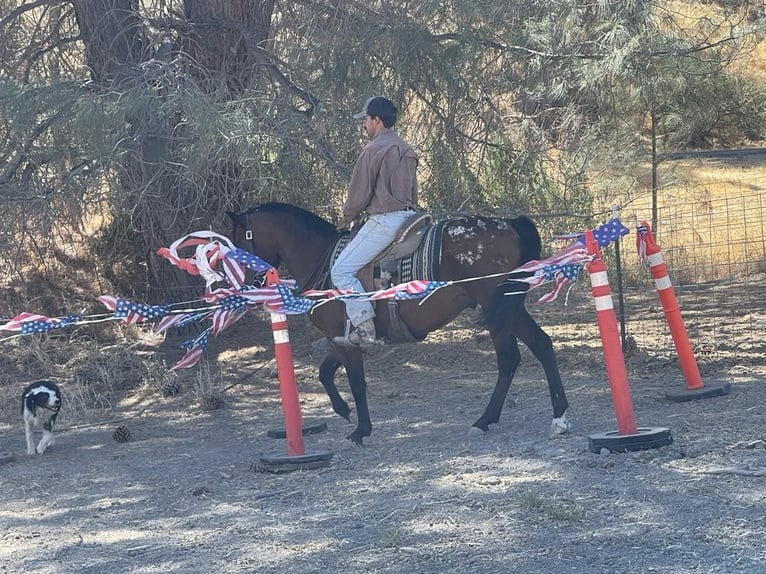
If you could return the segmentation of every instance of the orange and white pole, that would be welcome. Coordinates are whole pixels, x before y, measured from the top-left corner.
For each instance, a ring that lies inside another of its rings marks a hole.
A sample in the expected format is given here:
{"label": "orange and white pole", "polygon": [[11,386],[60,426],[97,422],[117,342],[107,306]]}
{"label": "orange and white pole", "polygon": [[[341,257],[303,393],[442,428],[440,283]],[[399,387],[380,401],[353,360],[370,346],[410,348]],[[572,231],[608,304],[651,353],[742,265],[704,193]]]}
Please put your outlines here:
{"label": "orange and white pole", "polygon": [[691,390],[701,389],[704,385],[687,333],[662,254],[660,247],[656,244],[649,224],[643,221],[637,233],[637,243],[639,247],[639,252],[648,262],[676,350],[687,387]]}
{"label": "orange and white pole", "polygon": [[[271,311],[271,320],[281,399],[284,418],[288,452],[288,456],[301,456],[305,454],[303,441],[302,418],[294,369],[292,353],[289,337],[287,318],[285,314]],[[266,285],[271,286],[277,285],[280,281],[278,272],[272,268],[266,272]]]}
{"label": "orange and white pole", "polygon": [[637,430],[630,391],[628,384],[628,378],[619,336],[616,315],[613,304],[606,266],[601,257],[593,232],[589,230],[585,234],[586,246],[590,254],[596,257],[588,264],[588,268],[596,310],[597,318],[609,383],[611,389],[619,433],[623,435],[637,434]]}

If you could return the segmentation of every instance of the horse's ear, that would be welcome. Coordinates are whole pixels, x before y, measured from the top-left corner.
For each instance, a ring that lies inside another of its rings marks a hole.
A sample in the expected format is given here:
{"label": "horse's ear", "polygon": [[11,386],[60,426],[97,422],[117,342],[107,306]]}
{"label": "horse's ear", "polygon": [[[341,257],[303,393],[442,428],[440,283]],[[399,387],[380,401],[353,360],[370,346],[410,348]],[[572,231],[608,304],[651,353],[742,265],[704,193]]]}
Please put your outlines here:
{"label": "horse's ear", "polygon": [[238,214],[232,211],[226,211],[226,215],[234,222],[238,221],[237,220]]}

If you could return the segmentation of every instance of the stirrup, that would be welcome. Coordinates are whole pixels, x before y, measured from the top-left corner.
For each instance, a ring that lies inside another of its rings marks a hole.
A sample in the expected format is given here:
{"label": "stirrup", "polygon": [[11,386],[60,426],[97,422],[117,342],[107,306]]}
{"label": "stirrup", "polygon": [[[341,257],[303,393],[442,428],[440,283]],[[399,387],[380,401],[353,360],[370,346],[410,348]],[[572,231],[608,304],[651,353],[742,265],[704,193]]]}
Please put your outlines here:
{"label": "stirrup", "polygon": [[358,326],[355,330],[350,333],[348,337],[349,342],[353,344],[362,346],[367,345],[374,345],[377,341],[374,333],[371,333],[365,329]]}
{"label": "stirrup", "polygon": [[367,347],[383,343],[375,338],[375,333],[370,333],[362,327],[366,321],[362,323],[353,329],[350,320],[346,320],[345,331],[344,336],[338,336],[333,338],[333,342],[340,345],[350,347]]}
{"label": "stirrup", "polygon": [[350,347],[357,346],[349,340],[349,336],[352,328],[351,321],[346,318],[345,325],[344,335],[340,336],[337,336],[332,339],[333,342],[342,346]]}

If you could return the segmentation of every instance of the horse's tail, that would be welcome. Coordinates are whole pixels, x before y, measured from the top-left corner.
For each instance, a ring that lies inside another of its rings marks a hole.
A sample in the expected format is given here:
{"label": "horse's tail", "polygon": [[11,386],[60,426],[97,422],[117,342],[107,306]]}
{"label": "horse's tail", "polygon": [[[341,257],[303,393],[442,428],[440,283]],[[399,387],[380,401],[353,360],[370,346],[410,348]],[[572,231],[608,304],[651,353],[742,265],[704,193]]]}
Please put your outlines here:
{"label": "horse's tail", "polygon": [[540,236],[536,226],[532,220],[525,216],[520,216],[512,220],[513,227],[515,228],[520,238],[521,256],[520,265],[534,259],[539,259],[542,251],[542,244]]}
{"label": "horse's tail", "polygon": [[[531,285],[523,280],[529,277],[534,273],[525,271],[519,271],[511,274],[496,287],[488,308],[492,311],[486,314],[488,325],[492,328],[508,323],[518,311],[519,307],[523,305],[526,293]],[[525,216],[520,216],[512,220],[512,225],[519,235],[520,259],[519,266],[534,259],[540,259],[542,250],[542,242],[536,226],[532,220]]]}

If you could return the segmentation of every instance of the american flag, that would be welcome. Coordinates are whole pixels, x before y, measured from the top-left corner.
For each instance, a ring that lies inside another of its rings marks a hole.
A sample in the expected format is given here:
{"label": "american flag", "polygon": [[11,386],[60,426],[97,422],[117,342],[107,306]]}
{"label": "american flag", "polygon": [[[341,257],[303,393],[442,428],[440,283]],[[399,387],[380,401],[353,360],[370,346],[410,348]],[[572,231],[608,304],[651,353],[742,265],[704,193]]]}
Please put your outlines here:
{"label": "american flag", "polygon": [[[192,233],[174,242],[167,248],[160,248],[157,253],[166,258],[175,266],[193,275],[201,275],[209,286],[217,282],[225,280],[239,288],[244,282],[245,271],[240,264],[231,258],[227,257],[228,253],[233,250],[234,246],[228,238],[209,231],[201,231]],[[179,250],[185,249],[193,246],[196,254],[192,257],[186,258],[179,256]],[[220,262],[223,267],[223,275],[214,269]]]}
{"label": "american flag", "polygon": [[403,284],[403,289],[397,291],[394,295],[394,299],[403,300],[417,299],[422,298],[436,290],[449,284],[449,282],[443,281],[435,281],[416,280]]}
{"label": "american flag", "polygon": [[[592,258],[588,253],[584,243],[576,241],[553,255],[547,258],[540,260],[532,260],[513,270],[511,274],[530,272],[536,273],[552,265],[581,264],[589,262]],[[510,280],[532,283],[535,278],[534,277],[522,278],[509,277]]]}
{"label": "american flag", "polygon": [[27,321],[22,324],[21,331],[22,334],[27,334],[40,333],[55,329],[67,327],[82,319],[80,315],[71,315],[68,316],[46,320]]}
{"label": "american flag", "polygon": [[121,318],[129,324],[135,324],[150,320],[162,318],[169,314],[171,306],[166,304],[153,306],[134,302],[105,295],[101,295],[97,300],[106,306],[109,310],[113,311],[116,318]]}
{"label": "american flag", "polygon": [[326,299],[329,298],[337,298],[349,295],[355,295],[354,291],[346,289],[346,290],[337,289],[319,290],[315,290],[306,290],[301,294],[305,297],[313,297]]}
{"label": "american flag", "polygon": [[39,321],[46,321],[51,320],[46,316],[25,312],[23,312],[10,320],[5,324],[0,326],[0,330],[13,331],[20,331],[24,322]]}
{"label": "american flag", "polygon": [[281,297],[281,303],[276,310],[286,314],[300,314],[309,312],[314,305],[316,301],[294,295],[288,286],[280,283],[276,285],[278,292]]}
{"label": "american flag", "polygon": [[[592,259],[583,243],[576,241],[550,257],[540,260],[532,260],[512,271],[504,283],[515,282],[527,283],[532,289],[550,281],[554,281],[553,290],[539,299],[537,303],[543,303],[555,300],[562,289],[565,285],[577,279],[581,266]],[[505,295],[514,295],[522,293],[517,290],[512,290]],[[517,277],[519,273],[523,274],[532,273],[528,276]]]}
{"label": "american flag", "polygon": [[245,250],[239,248],[235,248],[226,252],[226,257],[234,260],[255,272],[256,273],[262,273],[274,267],[262,259]]}
{"label": "american flag", "polygon": [[56,318],[51,318],[40,315],[28,313],[22,313],[12,319],[4,325],[0,326],[0,330],[18,331],[23,335],[41,333],[54,329],[65,328],[83,319],[80,315],[72,315]]}
{"label": "american flag", "polygon": [[571,264],[565,265],[554,265],[544,268],[543,273],[547,281],[554,281],[554,286],[550,292],[540,297],[536,302],[538,304],[548,303],[556,299],[564,286],[577,280],[582,267],[581,265]]}
{"label": "american flag", "polygon": [[179,328],[205,318],[211,314],[210,310],[202,312],[187,312],[172,314],[162,318],[155,329],[155,333],[158,334],[162,333],[172,327]]}
{"label": "american flag", "polygon": [[249,300],[241,295],[236,294],[232,294],[227,296],[220,300],[219,304],[221,309],[226,310],[234,310],[243,307],[247,306]]}
{"label": "american flag", "polygon": [[187,350],[183,357],[169,370],[172,371],[183,368],[189,368],[197,364],[201,358],[207,345],[209,335],[212,328],[209,328],[197,337],[181,344],[180,347]]}
{"label": "american flag", "polygon": [[247,313],[248,308],[247,305],[229,306],[224,307],[222,301],[222,307],[216,310],[212,316],[212,332],[215,337]]}
{"label": "american flag", "polygon": [[[622,224],[618,218],[613,218],[613,219],[593,230],[594,238],[601,249],[610,243],[629,233],[629,229]],[[585,244],[585,237],[583,233],[577,240],[581,243]]]}
{"label": "american flag", "polygon": [[245,286],[238,292],[240,296],[247,300],[248,303],[252,305],[265,305],[269,306],[278,305],[282,302],[282,296],[276,286],[261,287]]}
{"label": "american flag", "polygon": [[636,245],[640,259],[645,261],[646,257],[647,243],[649,231],[649,226],[647,222],[642,222],[637,228],[636,241]]}

